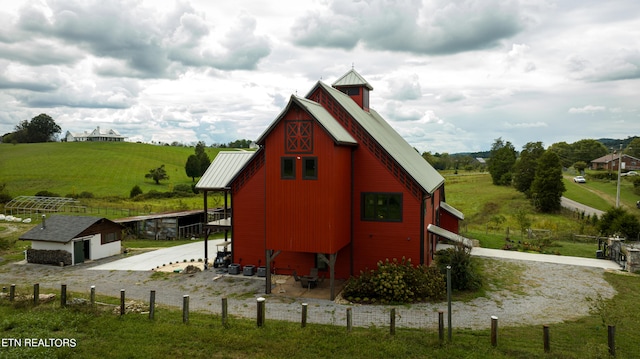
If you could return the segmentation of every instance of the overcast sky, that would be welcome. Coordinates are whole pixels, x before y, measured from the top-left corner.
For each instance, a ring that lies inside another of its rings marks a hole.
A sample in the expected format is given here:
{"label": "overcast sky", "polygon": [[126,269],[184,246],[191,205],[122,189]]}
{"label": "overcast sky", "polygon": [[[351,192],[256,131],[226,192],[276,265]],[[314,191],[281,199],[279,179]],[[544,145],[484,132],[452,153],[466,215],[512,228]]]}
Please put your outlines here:
{"label": "overcast sky", "polygon": [[305,96],[318,80],[331,84],[353,66],[374,88],[370,103],[411,145],[422,151],[455,153],[488,150],[496,138],[512,142],[519,151],[526,142],[542,141],[545,147],[562,140],[569,143],[588,138],[624,138],[640,134],[640,0],[568,0],[564,1],[510,0],[361,0],[275,1],[253,0],[215,1],[122,1],[4,0],[0,12],[0,135],[12,131],[18,123],[46,112],[66,132],[90,131],[98,127],[116,129],[130,141],[226,143],[238,139],[257,139],[284,107],[291,95]]}

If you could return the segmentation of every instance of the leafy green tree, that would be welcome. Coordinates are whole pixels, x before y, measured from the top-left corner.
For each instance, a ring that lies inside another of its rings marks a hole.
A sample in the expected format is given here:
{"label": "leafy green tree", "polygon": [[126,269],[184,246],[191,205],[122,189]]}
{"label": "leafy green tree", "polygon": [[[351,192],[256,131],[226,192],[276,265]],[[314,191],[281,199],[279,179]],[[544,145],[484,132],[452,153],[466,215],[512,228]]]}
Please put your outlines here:
{"label": "leafy green tree", "polygon": [[51,142],[56,140],[57,134],[61,133],[61,129],[51,117],[45,114],[41,114],[31,119],[31,121],[24,120],[15,127],[15,131],[10,140],[22,143],[30,143]]}
{"label": "leafy green tree", "polygon": [[573,167],[577,172],[582,173],[587,167],[588,166],[586,162],[582,161],[579,161],[575,163],[574,162]]}
{"label": "leafy green tree", "polygon": [[547,213],[560,210],[561,205],[561,198],[565,188],[562,176],[562,168],[560,160],[556,153],[552,151],[545,151],[539,159],[534,179],[531,185],[531,196],[534,206],[538,211]]}
{"label": "leafy green tree", "polygon": [[619,235],[628,239],[637,239],[640,232],[640,223],[636,217],[622,208],[618,207],[619,208],[612,208],[603,214],[598,222],[598,228],[601,234],[608,236]]}
{"label": "leafy green tree", "polygon": [[195,177],[201,177],[205,173],[211,162],[205,150],[206,147],[204,142],[199,141],[195,148],[195,154],[189,156],[185,165],[185,171],[187,176],[191,177],[193,182],[195,182]]}
{"label": "leafy green tree", "polygon": [[490,157],[488,160],[488,170],[492,178],[493,185],[511,185],[512,179],[512,170],[516,160],[516,152],[514,147],[508,140],[505,144],[501,138],[495,139],[495,141],[490,152]]}
{"label": "leafy green tree", "polygon": [[573,154],[571,164],[579,161],[588,162],[605,155],[609,152],[606,146],[600,142],[596,140],[590,139],[584,139],[576,142],[571,145],[572,150]]}
{"label": "leafy green tree", "polygon": [[640,137],[635,137],[629,144],[626,149],[625,152],[630,156],[640,159]]}
{"label": "leafy green tree", "polygon": [[549,150],[556,153],[560,159],[563,168],[568,168],[576,161],[573,161],[573,151],[571,145],[565,142],[559,142],[551,145],[547,150]]}
{"label": "leafy green tree", "polygon": [[153,169],[151,169],[145,176],[145,178],[150,178],[154,180],[157,185],[162,180],[167,180],[170,178],[167,174],[163,163],[160,167]]}
{"label": "leafy green tree", "polygon": [[530,142],[524,145],[519,157],[513,168],[513,185],[518,191],[524,193],[529,198],[531,197],[530,190],[531,185],[534,179],[538,160],[545,151],[542,142]]}

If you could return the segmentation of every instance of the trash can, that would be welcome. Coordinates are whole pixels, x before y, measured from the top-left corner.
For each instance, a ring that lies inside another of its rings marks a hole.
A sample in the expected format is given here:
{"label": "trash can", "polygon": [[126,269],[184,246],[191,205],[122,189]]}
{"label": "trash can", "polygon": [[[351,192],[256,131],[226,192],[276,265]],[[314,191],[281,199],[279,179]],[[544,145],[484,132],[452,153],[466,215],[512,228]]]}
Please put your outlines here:
{"label": "trash can", "polygon": [[253,265],[245,265],[243,269],[243,275],[246,276],[253,276],[255,272],[255,266]]}
{"label": "trash can", "polygon": [[228,273],[234,275],[238,275],[240,272],[241,268],[240,264],[236,263],[233,263],[228,266]]}
{"label": "trash can", "polygon": [[257,269],[257,276],[260,277],[266,277],[266,267],[264,266],[259,266]]}

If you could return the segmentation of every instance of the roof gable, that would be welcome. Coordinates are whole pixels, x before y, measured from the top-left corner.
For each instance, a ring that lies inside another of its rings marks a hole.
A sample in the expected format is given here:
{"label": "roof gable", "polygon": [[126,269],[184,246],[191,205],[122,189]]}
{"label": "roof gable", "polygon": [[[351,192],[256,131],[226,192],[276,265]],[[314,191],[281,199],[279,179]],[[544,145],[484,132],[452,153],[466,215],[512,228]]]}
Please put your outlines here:
{"label": "roof gable", "polygon": [[259,138],[256,142],[259,144],[263,144],[265,139],[275,128],[292,106],[298,106],[306,112],[323,128],[336,144],[351,145],[356,145],[357,141],[343,128],[327,110],[318,103],[305,98],[301,98],[292,95],[289,102],[285,108]]}
{"label": "roof gable", "polygon": [[28,231],[19,238],[21,240],[28,240],[66,243],[77,237],[86,230],[95,224],[105,220],[111,222],[116,226],[121,226],[105,218],[86,216],[63,216],[59,215],[46,218],[42,223]]}

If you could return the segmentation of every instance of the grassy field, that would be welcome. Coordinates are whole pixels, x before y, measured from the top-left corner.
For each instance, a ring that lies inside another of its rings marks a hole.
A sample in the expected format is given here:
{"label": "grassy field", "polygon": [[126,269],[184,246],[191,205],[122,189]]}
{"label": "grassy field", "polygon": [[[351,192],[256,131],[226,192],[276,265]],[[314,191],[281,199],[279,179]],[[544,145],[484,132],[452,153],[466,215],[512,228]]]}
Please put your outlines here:
{"label": "grassy field", "polygon": [[[64,196],[68,194],[78,194],[84,191],[91,192],[97,197],[121,197],[128,198],[131,189],[137,184],[146,194],[149,190],[168,191],[177,184],[193,184],[192,179],[186,176],[184,167],[188,156],[195,153],[193,147],[162,146],[123,142],[117,143],[95,142],[56,142],[54,143],[20,144],[0,144],[0,182],[7,184],[7,190],[12,196],[25,195],[33,195],[39,191],[46,190]],[[170,179],[157,185],[150,179],[144,177],[150,170],[164,165]],[[212,161],[220,149],[206,148],[209,157]]]}

